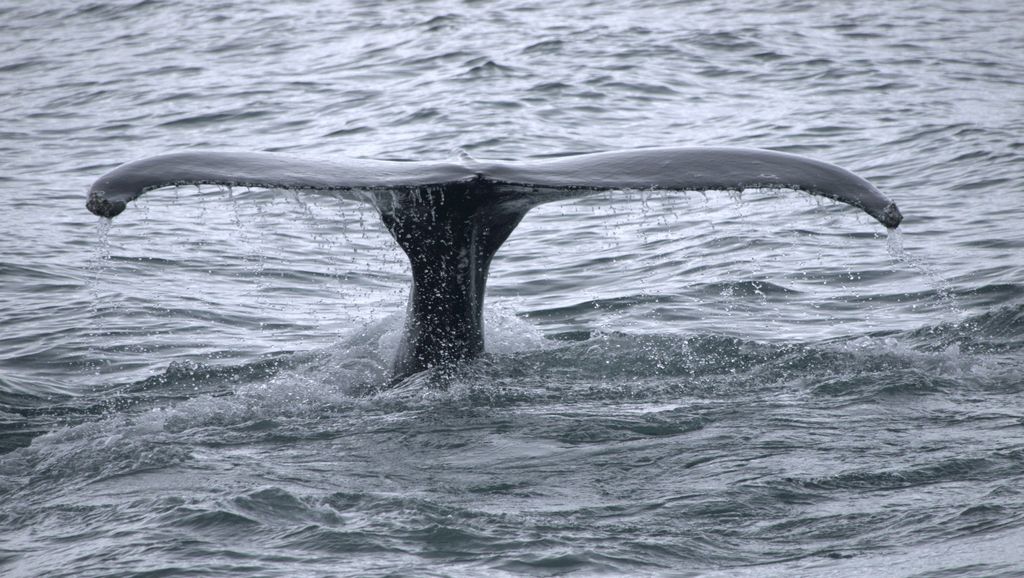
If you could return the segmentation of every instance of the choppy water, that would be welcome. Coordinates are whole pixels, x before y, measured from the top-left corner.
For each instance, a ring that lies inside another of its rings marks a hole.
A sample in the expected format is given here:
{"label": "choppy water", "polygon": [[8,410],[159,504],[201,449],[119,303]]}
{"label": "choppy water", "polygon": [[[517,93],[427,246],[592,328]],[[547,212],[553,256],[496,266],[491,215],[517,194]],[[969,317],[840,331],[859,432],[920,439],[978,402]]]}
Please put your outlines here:
{"label": "choppy water", "polygon": [[[1024,7],[1018,2],[901,1],[882,3],[772,1],[569,2],[213,2],[0,2],[0,491],[0,572],[4,575],[724,575],[998,576],[1024,574],[1024,199]],[[447,390],[432,388],[429,374],[377,395],[402,317],[408,276],[405,260],[369,210],[333,198],[268,191],[181,190],[152,193],[108,228],[84,210],[84,191],[99,174],[129,159],[192,147],[400,159],[441,159],[466,151],[479,158],[523,158],[644,146],[725,144],[774,148],[831,160],[871,179],[899,203],[906,217],[899,239],[848,207],[817,203],[795,193],[669,194],[611,202],[601,197],[535,209],[495,258],[488,294],[488,357],[461,368]]]}

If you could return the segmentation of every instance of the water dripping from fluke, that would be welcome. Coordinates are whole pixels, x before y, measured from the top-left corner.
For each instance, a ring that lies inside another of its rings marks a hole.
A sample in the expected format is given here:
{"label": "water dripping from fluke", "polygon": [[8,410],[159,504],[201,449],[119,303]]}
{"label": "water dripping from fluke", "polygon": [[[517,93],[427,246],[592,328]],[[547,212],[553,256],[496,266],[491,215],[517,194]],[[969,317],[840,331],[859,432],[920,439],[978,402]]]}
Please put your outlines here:
{"label": "water dripping from fluke", "polygon": [[888,252],[892,259],[908,267],[924,277],[942,305],[959,319],[966,315],[959,303],[951,285],[936,269],[919,257],[910,254],[905,248],[903,232],[897,228],[888,228],[886,244]]}
{"label": "water dripping from fluke", "polygon": [[96,348],[99,336],[103,334],[105,330],[100,312],[100,305],[103,301],[101,285],[110,267],[111,253],[110,233],[112,226],[112,220],[107,218],[98,218],[96,230],[97,241],[92,254],[88,262],[87,290],[90,297],[89,311],[88,346],[87,354],[89,367],[92,374],[98,378],[100,371],[99,353]]}

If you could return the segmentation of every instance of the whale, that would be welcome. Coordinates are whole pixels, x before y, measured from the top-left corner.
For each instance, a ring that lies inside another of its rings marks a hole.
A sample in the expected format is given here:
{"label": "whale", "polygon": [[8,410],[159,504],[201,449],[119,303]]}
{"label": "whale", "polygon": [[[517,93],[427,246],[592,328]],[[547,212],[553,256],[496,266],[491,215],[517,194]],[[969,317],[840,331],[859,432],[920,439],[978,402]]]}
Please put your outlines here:
{"label": "whale", "polygon": [[523,161],[488,161],[469,158],[432,162],[340,158],[329,160],[300,159],[274,153],[250,152],[188,151],[160,155],[128,162],[99,177],[89,190],[86,206],[93,214],[110,219],[123,212],[131,201],[152,190],[183,185],[213,185],[272,189],[326,191],[347,199],[371,204],[394,239],[409,258],[412,280],[404,329],[390,369],[393,383],[431,368],[449,367],[485,353],[483,311],[488,272],[494,255],[528,212],[538,205],[605,192],[640,190],[665,191],[741,191],[747,189],[791,189],[834,200],[862,210],[888,229],[898,227],[903,217],[896,204],[865,179],[835,164],[794,154],[763,149],[724,147],[665,147],[578,154]]}

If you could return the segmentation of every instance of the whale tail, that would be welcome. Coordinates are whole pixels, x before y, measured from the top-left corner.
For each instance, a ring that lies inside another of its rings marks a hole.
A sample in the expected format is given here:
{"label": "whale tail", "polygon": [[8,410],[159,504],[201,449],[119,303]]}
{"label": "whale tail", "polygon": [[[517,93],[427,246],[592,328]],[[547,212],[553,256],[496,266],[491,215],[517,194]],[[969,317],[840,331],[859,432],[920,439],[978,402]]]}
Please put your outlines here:
{"label": "whale tail", "polygon": [[331,162],[301,160],[267,153],[186,152],[152,157],[124,164],[99,178],[90,189],[87,208],[96,215],[111,218],[121,213],[130,201],[151,190],[178,185],[213,185],[330,191],[345,198],[371,203],[376,207],[386,228],[409,257],[413,279],[404,334],[393,365],[392,378],[398,379],[429,368],[476,357],[484,351],[482,308],[488,271],[493,256],[529,210],[540,204],[578,197],[601,191],[631,189],[690,190],[741,190],[749,188],[790,188],[829,198],[860,208],[887,227],[897,227],[903,218],[895,204],[864,179],[838,166],[791,154],[755,149],[719,148],[659,148],[580,155],[523,163],[481,162],[467,159],[456,164],[345,159]]}

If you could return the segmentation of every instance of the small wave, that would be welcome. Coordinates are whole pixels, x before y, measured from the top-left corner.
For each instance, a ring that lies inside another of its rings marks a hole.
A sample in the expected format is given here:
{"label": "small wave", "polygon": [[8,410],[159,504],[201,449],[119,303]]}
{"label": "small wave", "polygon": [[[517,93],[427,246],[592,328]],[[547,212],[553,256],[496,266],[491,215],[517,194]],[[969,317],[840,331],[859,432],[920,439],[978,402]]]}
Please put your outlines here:
{"label": "small wave", "polygon": [[475,58],[465,63],[468,68],[459,75],[460,78],[466,79],[484,77],[498,77],[511,76],[516,72],[516,68],[511,66],[501,64],[493,60],[486,58]]}
{"label": "small wave", "polygon": [[795,479],[788,481],[799,487],[810,490],[889,490],[940,483],[964,482],[969,483],[979,483],[992,479],[1001,479],[1007,476],[1014,477],[1024,475],[1024,452],[1018,451],[999,452],[987,457],[957,457],[942,459],[932,463],[904,468],[873,471],[864,470],[852,471],[823,478]]}
{"label": "small wave", "polygon": [[169,120],[157,125],[164,128],[180,127],[191,127],[197,125],[214,125],[228,122],[243,121],[270,115],[268,111],[257,110],[240,111],[202,114]]}
{"label": "small wave", "polygon": [[740,297],[792,294],[800,293],[800,291],[766,281],[733,281],[729,282],[708,283],[701,286],[702,292],[714,295],[724,295]]}
{"label": "small wave", "polygon": [[132,14],[138,11],[151,7],[159,6],[160,2],[157,0],[142,0],[132,3],[113,3],[99,2],[86,4],[78,7],[72,16],[87,15],[108,17],[115,20],[125,15]]}
{"label": "small wave", "polygon": [[187,445],[174,443],[174,436],[163,431],[159,420],[153,421],[144,418],[118,416],[113,418],[55,430],[33,439],[31,445],[0,457],[0,464],[5,473],[5,482],[12,487],[4,488],[10,492],[20,487],[37,493],[42,488],[56,486],[64,488],[69,484],[86,484],[126,474],[167,467],[189,459],[190,453]]}
{"label": "small wave", "polygon": [[549,54],[558,53],[565,45],[565,41],[558,39],[550,39],[533,43],[523,48],[521,52],[524,54]]}
{"label": "small wave", "polygon": [[975,353],[1007,353],[1024,348],[1024,305],[1008,305],[983,313],[967,317],[959,321],[924,327],[909,333],[908,337],[923,349],[933,351],[956,346],[964,352]]}
{"label": "small wave", "polygon": [[0,74],[8,73],[21,72],[50,64],[47,60],[40,58],[28,58],[17,62],[8,64],[0,65]]}
{"label": "small wave", "polygon": [[463,17],[463,15],[452,13],[434,16],[418,25],[425,28],[427,32],[436,32],[455,28]]}

